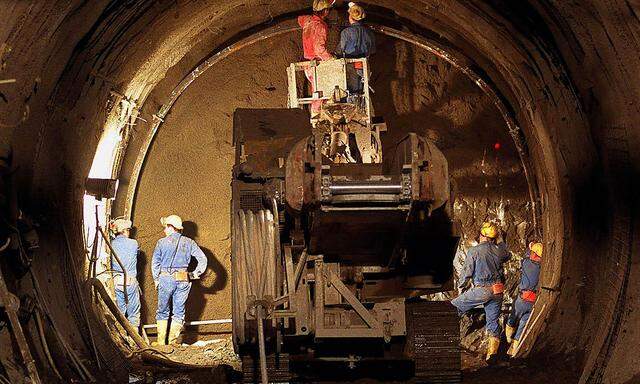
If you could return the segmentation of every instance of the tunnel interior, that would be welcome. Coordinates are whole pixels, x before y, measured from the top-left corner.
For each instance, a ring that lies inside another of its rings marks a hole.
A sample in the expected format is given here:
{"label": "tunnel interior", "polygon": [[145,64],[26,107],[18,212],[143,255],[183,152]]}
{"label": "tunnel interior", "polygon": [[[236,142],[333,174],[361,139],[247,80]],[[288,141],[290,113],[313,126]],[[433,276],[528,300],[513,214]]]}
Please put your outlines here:
{"label": "tunnel interior", "polygon": [[[310,10],[306,1],[267,2],[211,1],[198,2],[75,2],[11,2],[0,14],[4,22],[0,28],[0,81],[0,93],[5,193],[8,197],[6,238],[22,234],[27,220],[39,235],[38,248],[11,243],[1,266],[5,282],[25,310],[23,327],[43,383],[110,376],[116,382],[138,366],[159,373],[172,365],[150,353],[136,353],[134,344],[85,282],[91,270],[92,249],[104,247],[94,225],[121,216],[132,218],[141,248],[138,269],[143,296],[142,323],[153,324],[156,301],[148,263],[156,241],[162,236],[159,218],[175,212],[185,218],[185,232],[202,246],[209,261],[209,272],[194,287],[187,306],[188,318],[207,320],[230,318],[230,178],[233,161],[232,121],[235,108],[286,108],[286,65],[301,58],[301,42],[294,18]],[[455,212],[463,226],[463,248],[470,245],[480,224],[487,219],[498,220],[506,231],[514,260],[507,272],[514,275],[527,242],[536,237],[544,241],[545,251],[539,297],[520,352],[526,367],[554,360],[569,382],[634,383],[640,373],[629,352],[637,340],[634,292],[637,253],[635,203],[638,129],[634,127],[640,85],[633,75],[637,67],[638,6],[633,1],[587,1],[579,5],[553,1],[499,2],[382,1],[364,2],[377,33],[378,53],[371,59],[375,111],[389,123],[388,141],[412,130],[431,138],[447,156],[456,191]],[[5,321],[0,333],[3,343],[3,377],[20,383],[28,372],[12,327]],[[98,200],[86,194],[85,178],[119,179],[115,200]],[[190,343],[224,339],[230,328],[225,324],[188,328],[182,341]],[[345,4],[330,16],[330,46],[335,46]],[[483,370],[467,380],[503,374]]]}
{"label": "tunnel interior", "polygon": [[[194,319],[230,319],[230,230],[228,201],[232,198],[229,180],[220,175],[231,175],[234,158],[232,143],[233,111],[237,108],[287,108],[286,66],[297,60],[301,49],[297,30],[238,51],[199,76],[180,97],[158,131],[144,165],[132,210],[142,254],[139,269],[148,273],[140,282],[148,293],[154,289],[149,267],[151,255],[160,230],[159,219],[172,209],[189,220],[191,227],[185,228],[185,235],[197,239],[209,257],[212,272],[191,292],[188,311]],[[408,43],[380,34],[379,39],[380,51],[371,62],[376,74],[373,84],[382,101],[373,100],[376,112],[387,119],[389,128],[384,139],[393,143],[412,132],[431,136],[445,152],[457,185],[457,205],[469,242],[474,240],[480,221],[504,214],[505,208],[516,215],[509,231],[514,237],[512,249],[522,254],[524,248],[526,227],[531,225],[531,211],[527,212],[528,191],[518,155],[503,118],[487,95],[462,73],[438,57]],[[156,303],[149,294],[143,317],[146,325],[154,323]],[[489,194],[498,198],[477,201]],[[521,238],[515,242],[519,223]],[[203,336],[208,331],[201,329],[197,333]],[[278,47],[287,47],[284,54]]]}

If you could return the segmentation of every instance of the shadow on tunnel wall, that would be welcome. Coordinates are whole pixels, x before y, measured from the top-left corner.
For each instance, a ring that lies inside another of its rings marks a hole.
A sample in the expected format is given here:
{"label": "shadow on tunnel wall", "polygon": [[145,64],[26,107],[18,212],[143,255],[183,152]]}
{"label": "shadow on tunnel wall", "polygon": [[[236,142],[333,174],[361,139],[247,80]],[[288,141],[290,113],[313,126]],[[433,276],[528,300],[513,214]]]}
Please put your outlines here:
{"label": "shadow on tunnel wall", "polygon": [[[206,304],[206,297],[224,289],[228,283],[228,273],[224,267],[218,260],[214,252],[198,243],[208,260],[207,268],[200,280],[193,281],[186,307],[186,321],[203,320],[217,320],[213,318],[203,318]],[[198,226],[195,222],[189,221],[183,222],[183,235],[188,237],[198,242]],[[198,340],[198,332],[192,332],[195,327],[188,327],[183,334],[182,341],[184,343],[191,344]],[[215,278],[212,285],[206,286],[203,283],[205,277],[214,274]],[[188,269],[191,271],[196,267],[196,260],[192,258]]]}
{"label": "shadow on tunnel wall", "polygon": [[[228,283],[228,273],[219,261],[213,251],[198,244],[207,258],[208,262],[207,268],[200,280],[196,280],[192,282],[192,286],[186,306],[186,321],[205,320],[212,320],[214,319],[203,318],[206,301],[205,297],[220,291],[224,289]],[[150,291],[147,289],[142,291],[141,319],[150,319],[151,322],[155,322],[155,310],[157,307],[157,291]],[[152,283],[147,281],[151,275],[145,272],[151,269],[151,264],[153,255],[147,255],[144,251],[140,250],[137,266],[138,270],[138,279],[140,287],[153,287]],[[183,235],[188,237],[198,242],[198,225],[191,221],[186,221],[182,224],[184,225]],[[190,344],[198,340],[198,332],[191,332],[197,328],[191,327],[186,327],[182,342]],[[208,285],[203,284],[204,278],[212,274],[216,277],[212,284]],[[196,262],[192,257],[188,270],[193,271],[195,268]],[[136,238],[136,230],[132,230],[132,238]],[[164,235],[160,233],[156,236],[160,239]],[[155,330],[149,333],[155,334]]]}

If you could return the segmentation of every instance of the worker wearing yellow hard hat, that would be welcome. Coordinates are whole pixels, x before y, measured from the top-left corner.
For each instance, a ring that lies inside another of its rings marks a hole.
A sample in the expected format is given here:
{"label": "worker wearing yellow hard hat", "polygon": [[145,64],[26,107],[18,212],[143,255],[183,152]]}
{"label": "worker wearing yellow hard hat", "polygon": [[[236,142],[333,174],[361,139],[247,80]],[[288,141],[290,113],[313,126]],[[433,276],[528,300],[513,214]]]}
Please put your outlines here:
{"label": "worker wearing yellow hard hat", "polygon": [[522,334],[530,316],[537,297],[537,289],[539,278],[543,249],[542,243],[536,242],[530,243],[525,257],[522,261],[521,268],[521,279],[518,287],[519,291],[518,296],[514,302],[511,313],[507,321],[505,330],[507,341],[511,345],[508,351],[509,355],[514,356],[517,352]]}
{"label": "worker wearing yellow hard hat", "polygon": [[[466,257],[463,271],[458,284],[461,294],[450,302],[458,309],[461,315],[480,305],[484,306],[486,317],[486,331],[488,339],[488,345],[486,358],[487,362],[495,362],[500,344],[501,329],[499,319],[502,306],[504,286],[503,265],[511,256],[496,224],[487,221],[480,227],[479,244],[469,249]],[[473,284],[472,288],[465,290],[470,280]]]}
{"label": "worker wearing yellow hard hat", "polygon": [[[191,280],[198,279],[207,268],[207,258],[195,241],[181,234],[184,225],[182,219],[176,215],[170,215],[159,219],[164,229],[165,238],[158,240],[153,253],[152,262],[152,275],[158,291],[158,305],[156,316],[158,335],[157,344],[163,345],[167,344],[167,333],[170,316],[171,322],[168,337],[169,344],[175,344],[182,330],[185,319],[185,305],[192,285]],[[188,272],[188,267],[192,257],[198,262],[193,272]],[[171,312],[170,308],[171,301],[173,305]]]}

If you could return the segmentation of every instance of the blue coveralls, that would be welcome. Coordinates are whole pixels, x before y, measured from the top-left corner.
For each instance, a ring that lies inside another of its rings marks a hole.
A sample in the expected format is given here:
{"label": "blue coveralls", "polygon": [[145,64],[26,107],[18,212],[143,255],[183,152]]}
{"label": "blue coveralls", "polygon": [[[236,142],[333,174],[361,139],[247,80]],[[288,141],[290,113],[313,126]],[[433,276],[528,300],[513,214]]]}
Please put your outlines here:
{"label": "blue coveralls", "polygon": [[478,306],[483,305],[486,316],[486,327],[488,334],[499,338],[501,334],[499,319],[503,298],[503,294],[493,294],[492,284],[504,282],[502,271],[503,264],[511,257],[505,243],[484,242],[469,249],[465,262],[463,273],[460,279],[459,288],[465,288],[468,279],[472,279],[474,286],[451,301],[461,315]]}
{"label": "blue coveralls", "polygon": [[[515,302],[510,315],[507,321],[508,325],[514,328],[517,326],[517,330],[514,336],[513,340],[519,340],[531,314],[534,303],[523,300],[521,294],[519,294]],[[530,251],[527,251],[526,257],[522,260],[521,273],[521,280],[519,286],[519,292],[526,291],[536,291],[539,279],[540,268],[540,264],[531,260],[530,257]]]}
{"label": "blue coveralls", "polygon": [[[375,53],[375,37],[371,29],[358,22],[357,22],[344,29],[341,33],[341,38],[336,55],[340,58],[368,58],[371,54]],[[362,93],[363,89],[363,68],[356,68],[352,71],[352,66],[348,66],[348,90],[353,93]]]}
{"label": "blue coveralls", "polygon": [[172,320],[183,325],[185,317],[185,306],[192,283],[188,281],[176,281],[173,272],[186,271],[192,256],[196,259],[197,265],[192,274],[198,278],[207,268],[207,258],[195,241],[176,232],[159,240],[156,245],[152,260],[152,277],[158,284],[158,306],[155,320],[168,320],[170,315],[170,302],[172,302],[173,310]]}
{"label": "blue coveralls", "polygon": [[112,240],[111,245],[113,249],[123,263],[127,276],[128,283],[126,287],[128,304],[125,301],[125,297],[123,285],[124,283],[124,277],[123,270],[116,261],[114,256],[112,263],[112,269],[115,271],[114,280],[116,299],[117,304],[120,310],[127,318],[130,323],[137,328],[140,324],[140,289],[137,280],[137,255],[139,250],[139,246],[137,241],[121,234]]}

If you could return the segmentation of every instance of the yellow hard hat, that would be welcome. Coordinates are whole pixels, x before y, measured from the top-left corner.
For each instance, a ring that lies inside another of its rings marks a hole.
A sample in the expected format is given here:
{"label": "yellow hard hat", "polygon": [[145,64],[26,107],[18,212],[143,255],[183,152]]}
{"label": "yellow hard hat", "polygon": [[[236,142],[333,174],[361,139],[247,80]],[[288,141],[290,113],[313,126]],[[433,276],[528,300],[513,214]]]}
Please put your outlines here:
{"label": "yellow hard hat", "polygon": [[169,216],[161,218],[160,221],[162,225],[166,227],[166,226],[170,225],[179,230],[183,230],[183,225],[182,220],[179,216],[175,215],[169,215]]}
{"label": "yellow hard hat", "polygon": [[366,17],[366,14],[364,10],[361,6],[354,2],[349,2],[349,7],[348,12],[351,18],[356,21],[360,21]]}
{"label": "yellow hard hat", "polygon": [[531,251],[537,255],[537,256],[542,257],[543,253],[543,244],[541,243],[530,243],[529,247]]}
{"label": "yellow hard hat", "polygon": [[334,5],[336,0],[314,0],[313,5],[313,11],[315,12],[319,12],[330,8]]}
{"label": "yellow hard hat", "polygon": [[484,222],[481,228],[481,235],[488,238],[492,239],[496,238],[498,234],[498,230],[495,224],[490,222]]}
{"label": "yellow hard hat", "polygon": [[110,228],[113,232],[118,233],[120,233],[128,229],[132,229],[132,221],[127,219],[119,218],[120,219],[113,220],[110,224]]}

